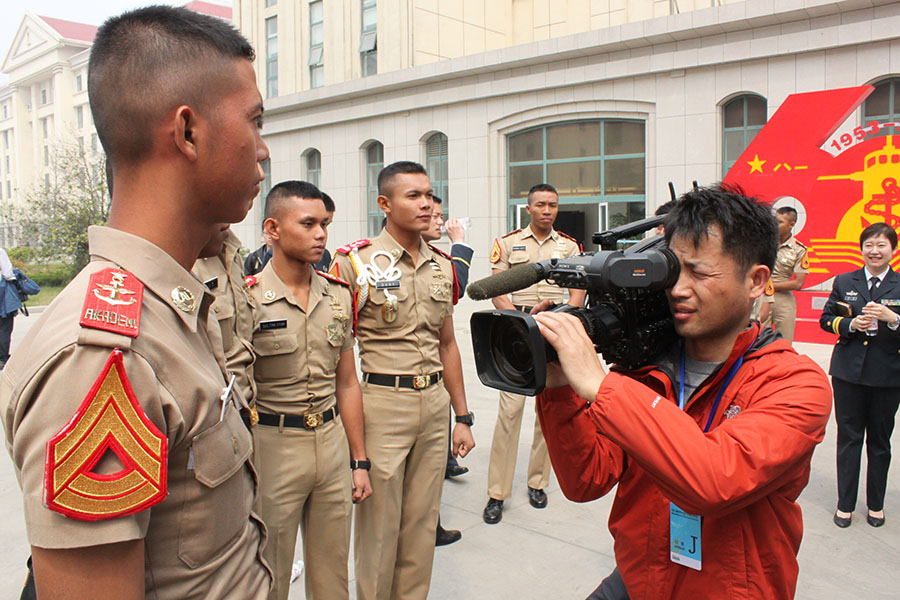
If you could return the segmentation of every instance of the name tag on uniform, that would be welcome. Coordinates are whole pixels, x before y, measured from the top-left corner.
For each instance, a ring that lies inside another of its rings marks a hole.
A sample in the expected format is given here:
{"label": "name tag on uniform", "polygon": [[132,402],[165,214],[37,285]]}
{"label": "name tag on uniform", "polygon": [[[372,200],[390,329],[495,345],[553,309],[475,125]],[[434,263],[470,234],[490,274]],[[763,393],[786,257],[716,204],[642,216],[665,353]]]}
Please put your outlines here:
{"label": "name tag on uniform", "polygon": [[526,251],[526,249],[527,249],[525,245],[519,245],[517,246],[513,246],[512,249],[513,252],[518,251]]}
{"label": "name tag on uniform", "polygon": [[218,285],[218,278],[216,277],[211,278],[211,279],[204,281],[204,285],[209,289],[207,290],[213,291],[217,289]]}
{"label": "name tag on uniform", "polygon": [[701,517],[697,515],[692,515],[685,512],[673,503],[670,503],[670,561],[700,571],[702,566],[701,543]]}
{"label": "name tag on uniform", "polygon": [[400,286],[400,280],[393,280],[391,281],[380,281],[376,283],[376,289],[380,290],[391,289],[398,289]]}
{"label": "name tag on uniform", "polygon": [[881,299],[880,302],[882,305],[889,306],[900,306],[900,299]]}
{"label": "name tag on uniform", "polygon": [[855,290],[851,290],[845,293],[844,301],[853,301],[857,300],[858,296],[858,292],[854,291]]}
{"label": "name tag on uniform", "polygon": [[279,329],[283,329],[287,327],[287,323],[286,319],[281,319],[277,320],[273,320],[261,321],[258,328],[262,331]]}

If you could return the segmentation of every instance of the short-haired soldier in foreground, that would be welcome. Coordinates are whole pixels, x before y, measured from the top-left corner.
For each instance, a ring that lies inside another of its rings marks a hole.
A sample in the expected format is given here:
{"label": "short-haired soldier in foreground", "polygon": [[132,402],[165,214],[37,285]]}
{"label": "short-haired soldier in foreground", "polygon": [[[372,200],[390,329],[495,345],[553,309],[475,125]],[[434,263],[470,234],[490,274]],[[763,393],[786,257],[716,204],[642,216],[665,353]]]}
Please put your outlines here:
{"label": "short-haired soldier in foreground", "polygon": [[180,598],[265,598],[272,578],[259,555],[264,542],[263,526],[252,512],[256,479],[251,465],[252,439],[242,420],[238,398],[228,390],[219,327],[209,313],[212,297],[190,271],[202,248],[221,225],[244,219],[264,177],[259,163],[269,157],[259,129],[263,108],[252,65],[253,49],[227,22],[179,8],[153,6],[108,19],[97,32],[89,62],[89,96],[98,134],[113,168],[115,183],[108,226],[89,229],[91,261],[46,309],[1,374],[0,406],[7,443],[22,491],[38,598]]}
{"label": "short-haired soldier in foreground", "polygon": [[363,429],[362,397],[354,357],[355,304],[348,283],[312,269],[321,258],[327,239],[328,214],[319,189],[303,181],[285,181],[274,186],[267,196],[264,225],[273,245],[273,256],[250,287],[254,298],[252,343],[257,355],[254,371],[257,389],[258,423],[253,429],[255,457],[260,483],[260,513],[270,534],[264,555],[276,578],[270,600],[288,599],[298,527],[302,528],[307,599],[336,600],[348,598],[348,568],[352,503],[361,502],[371,494]]}
{"label": "short-haired soldier in foreground", "polygon": [[402,161],[387,166],[378,174],[378,205],[387,216],[387,227],[373,240],[360,240],[338,249],[330,273],[350,280],[359,305],[357,334],[362,369],[366,448],[371,460],[372,499],[356,507],[355,540],[355,568],[358,600],[426,599],[430,585],[441,492],[446,463],[448,409],[452,405],[457,422],[452,435],[454,454],[466,455],[475,446],[470,429],[473,417],[467,407],[460,356],[454,333],[452,316],[457,290],[450,257],[428,245],[421,237],[432,223],[432,187],[425,169],[417,163]]}
{"label": "short-haired soldier in foreground", "polygon": [[734,188],[718,187],[693,190],[680,198],[665,221],[666,241],[681,263],[680,276],[668,294],[678,340],[639,370],[604,374],[592,344],[576,317],[559,313],[536,314],[543,336],[556,348],[561,362],[549,365],[548,388],[538,396],[538,409],[554,468],[565,496],[576,501],[596,500],[618,484],[608,526],[615,540],[617,570],[590,598],[606,598],[623,583],[630,597],[788,599],[794,596],[798,572],[797,556],[803,528],[798,496],[808,482],[813,449],[823,439],[832,396],[825,374],[810,358],[796,354],[788,342],[749,318],[753,302],[766,286],[775,256],[777,229],[768,208]]}

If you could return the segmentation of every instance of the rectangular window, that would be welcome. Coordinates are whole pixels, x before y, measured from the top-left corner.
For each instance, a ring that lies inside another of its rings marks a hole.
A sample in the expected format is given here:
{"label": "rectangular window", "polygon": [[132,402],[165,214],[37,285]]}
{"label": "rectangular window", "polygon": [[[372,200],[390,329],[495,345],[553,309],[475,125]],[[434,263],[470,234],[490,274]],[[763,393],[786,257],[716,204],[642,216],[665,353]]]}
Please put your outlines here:
{"label": "rectangular window", "polygon": [[6,184],[6,194],[7,198],[11,199],[11,181],[7,181]]}
{"label": "rectangular window", "polygon": [[323,0],[315,0],[309,3],[310,19],[310,51],[308,63],[310,70],[311,87],[316,88],[324,85],[324,17]]}
{"label": "rectangular window", "polygon": [[273,16],[265,20],[266,36],[266,57],[267,97],[271,98],[278,96],[278,32],[277,17]]}
{"label": "rectangular window", "polygon": [[362,76],[369,76],[377,73],[377,11],[376,0],[361,0],[362,22],[362,28],[359,51],[361,56]]}
{"label": "rectangular window", "polygon": [[44,176],[44,184],[46,188],[49,188],[50,186],[50,178],[49,173],[45,173]]}
{"label": "rectangular window", "polygon": [[78,137],[77,140],[78,145],[79,149],[80,152],[83,153],[85,148],[85,142],[83,137]]}
{"label": "rectangular window", "polygon": [[265,7],[271,7],[276,5],[277,4],[277,0],[265,0]]}
{"label": "rectangular window", "polygon": [[83,79],[81,74],[77,74],[75,79],[75,83],[76,91],[80,91],[79,92],[83,90]]}
{"label": "rectangular window", "polygon": [[45,140],[48,136],[49,129],[48,122],[48,118],[43,118],[42,120],[41,118],[41,124],[43,137]]}
{"label": "rectangular window", "polygon": [[78,106],[75,108],[76,118],[76,125],[78,129],[82,129],[84,125],[84,121],[83,117],[84,107],[82,106]]}
{"label": "rectangular window", "polygon": [[43,150],[43,162],[45,166],[49,166],[49,147],[44,145]]}
{"label": "rectangular window", "polygon": [[45,106],[48,102],[48,92],[46,88],[42,88],[40,93],[41,99],[41,104]]}
{"label": "rectangular window", "polygon": [[10,156],[6,156],[5,158],[6,172],[9,173],[11,169],[10,164]]}
{"label": "rectangular window", "polygon": [[98,150],[98,137],[96,133],[95,133],[91,135],[91,150],[95,152],[99,151]]}
{"label": "rectangular window", "polygon": [[4,150],[8,150],[9,148],[9,130],[5,130],[3,133],[3,144]]}
{"label": "rectangular window", "polygon": [[2,111],[3,119],[7,119],[8,117],[8,103],[4,103],[2,106]]}

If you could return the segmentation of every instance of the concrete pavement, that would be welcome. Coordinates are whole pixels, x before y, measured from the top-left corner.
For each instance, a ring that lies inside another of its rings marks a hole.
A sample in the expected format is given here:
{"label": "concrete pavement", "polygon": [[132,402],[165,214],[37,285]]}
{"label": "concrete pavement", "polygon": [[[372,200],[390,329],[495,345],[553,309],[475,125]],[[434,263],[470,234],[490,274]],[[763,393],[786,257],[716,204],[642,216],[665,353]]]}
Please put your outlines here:
{"label": "concrete pavement", "polygon": [[[456,330],[464,365],[469,406],[476,414],[475,438],[478,446],[463,463],[470,468],[470,474],[445,483],[441,514],[445,527],[463,530],[462,541],[436,550],[430,599],[583,599],[614,566],[612,539],[605,525],[613,495],[584,505],[567,501],[553,478],[548,488],[549,507],[535,511],[527,502],[525,475],[533,421],[533,410],[526,410],[512,497],[505,502],[503,522],[496,525],[484,525],[480,515],[486,501],[487,471],[491,437],[497,412],[497,392],[481,386],[475,373],[468,322],[471,311],[489,308],[488,303],[464,299],[456,310]],[[887,599],[900,597],[900,588],[892,578],[900,561],[900,473],[893,469],[886,496],[886,526],[876,530],[865,524],[864,489],[860,495],[860,506],[849,529],[839,530],[831,521],[836,501],[834,460],[835,428],[831,419],[825,439],[814,454],[810,483],[799,500],[803,508],[805,532],[799,556],[800,574],[796,597],[805,600],[839,598]],[[9,457],[0,458],[0,511],[7,516],[0,521],[0,534],[5,541],[0,554],[0,598],[18,598],[25,572],[24,563],[29,551],[24,527],[21,497]],[[809,355],[827,370],[831,346],[797,343],[798,351]],[[14,349],[39,314],[27,318],[17,317],[13,339]],[[291,599],[305,598],[301,579],[291,589]],[[894,433],[895,448],[900,448],[900,434]]]}

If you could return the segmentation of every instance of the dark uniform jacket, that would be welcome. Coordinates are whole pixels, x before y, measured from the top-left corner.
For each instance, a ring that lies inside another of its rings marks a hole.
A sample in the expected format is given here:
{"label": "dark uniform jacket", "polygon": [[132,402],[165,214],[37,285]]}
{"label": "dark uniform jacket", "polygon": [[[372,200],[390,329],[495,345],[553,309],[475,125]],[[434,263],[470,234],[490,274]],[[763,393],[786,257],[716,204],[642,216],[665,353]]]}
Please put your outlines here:
{"label": "dark uniform jacket", "polygon": [[877,336],[867,336],[864,331],[850,332],[850,318],[841,317],[836,302],[843,302],[851,306],[853,318],[861,313],[862,309],[870,300],[886,305],[900,315],[900,276],[890,268],[872,298],[864,268],[839,275],[834,280],[833,289],[820,318],[820,325],[824,330],[840,335],[834,349],[829,372],[832,376],[848,382],[876,387],[900,387],[900,329],[892,331],[885,322],[879,321]]}
{"label": "dark uniform jacket", "polygon": [[459,288],[459,297],[463,296],[467,285],[470,266],[472,257],[474,253],[474,249],[465,244],[455,243],[451,245],[450,253]]}

